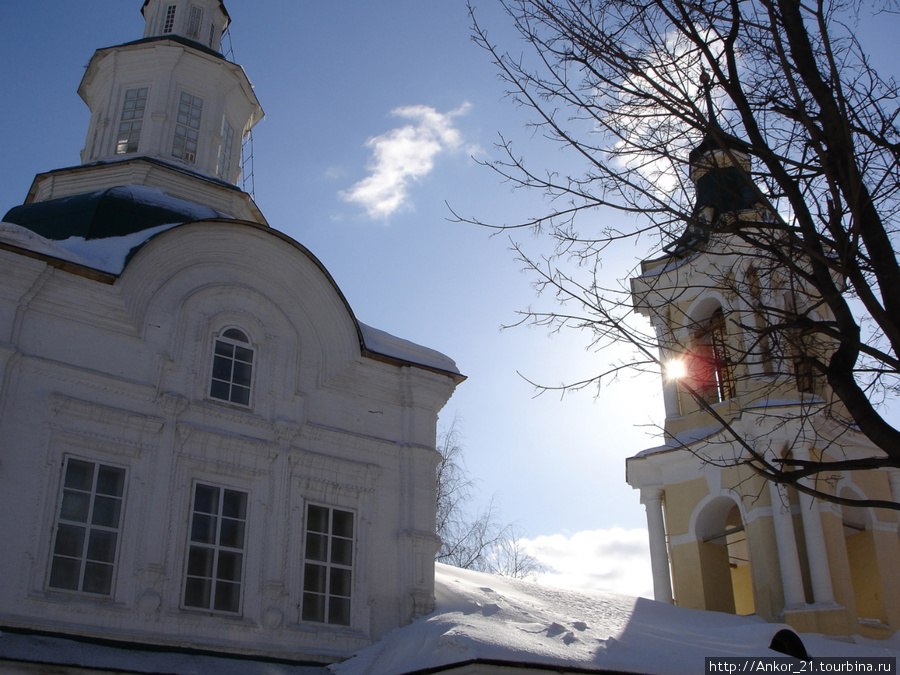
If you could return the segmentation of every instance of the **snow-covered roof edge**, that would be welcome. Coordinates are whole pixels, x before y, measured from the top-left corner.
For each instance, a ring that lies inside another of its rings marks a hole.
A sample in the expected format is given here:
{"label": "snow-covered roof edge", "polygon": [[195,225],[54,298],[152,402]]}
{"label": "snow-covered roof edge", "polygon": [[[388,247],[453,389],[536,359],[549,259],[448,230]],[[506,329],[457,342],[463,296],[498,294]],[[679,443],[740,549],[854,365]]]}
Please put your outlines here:
{"label": "snow-covered roof edge", "polygon": [[357,320],[361,335],[366,349],[371,352],[392,358],[451,374],[456,378],[463,378],[454,360],[437,351],[395,336]]}

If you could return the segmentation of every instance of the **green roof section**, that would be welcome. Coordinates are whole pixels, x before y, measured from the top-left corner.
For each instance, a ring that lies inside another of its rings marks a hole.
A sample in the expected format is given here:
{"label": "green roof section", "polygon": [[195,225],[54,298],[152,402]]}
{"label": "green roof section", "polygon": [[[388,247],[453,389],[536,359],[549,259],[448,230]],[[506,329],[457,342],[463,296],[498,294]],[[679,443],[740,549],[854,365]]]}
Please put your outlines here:
{"label": "green roof section", "polygon": [[94,192],[21,205],[13,208],[4,216],[3,221],[21,226],[47,239],[59,241],[75,237],[90,240],[124,236],[166,224],[176,224],[200,220],[230,218],[212,208],[173,197],[157,189],[144,186],[131,185],[114,187]]}

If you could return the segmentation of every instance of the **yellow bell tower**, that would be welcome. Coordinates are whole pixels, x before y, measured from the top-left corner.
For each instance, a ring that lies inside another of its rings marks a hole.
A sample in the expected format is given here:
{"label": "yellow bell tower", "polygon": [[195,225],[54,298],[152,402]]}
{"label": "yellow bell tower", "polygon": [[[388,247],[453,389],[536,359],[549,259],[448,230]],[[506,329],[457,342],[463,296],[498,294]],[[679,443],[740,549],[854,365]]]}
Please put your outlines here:
{"label": "yellow bell tower", "polygon": [[[689,155],[689,170],[696,194],[693,216],[682,235],[665,249],[663,256],[645,261],[631,286],[634,309],[652,322],[659,346],[666,415],[662,443],[627,459],[627,480],[646,507],[656,599],[692,608],[758,615],[767,620],[787,622],[799,631],[886,638],[900,628],[900,543],[896,511],[837,505],[767,480],[749,465],[754,456],[777,466],[782,460],[845,459],[877,452],[866,438],[841,421],[827,384],[807,366],[806,353],[827,354],[831,346],[798,333],[789,339],[775,339],[766,332],[757,308],[789,315],[810,296],[795,291],[786,274],[753,244],[752,228],[771,227],[776,218],[750,176],[751,158],[747,145],[712,122],[710,132]],[[900,471],[838,471],[817,488],[845,498],[900,500]],[[803,309],[827,320],[815,306]]]}

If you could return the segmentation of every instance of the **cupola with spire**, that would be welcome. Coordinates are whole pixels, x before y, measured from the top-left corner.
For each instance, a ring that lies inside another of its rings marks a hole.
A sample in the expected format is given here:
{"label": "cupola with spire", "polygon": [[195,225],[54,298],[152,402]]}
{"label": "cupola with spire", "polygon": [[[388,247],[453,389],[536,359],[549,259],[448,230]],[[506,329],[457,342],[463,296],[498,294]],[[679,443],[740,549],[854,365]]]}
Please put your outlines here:
{"label": "cupola with spire", "polygon": [[[264,114],[245,71],[220,53],[222,36],[231,20],[222,0],[146,0],[140,10],[146,23],[142,39],[96,50],[90,61],[77,91],[92,112],[80,165],[37,175],[23,206],[7,214],[26,222],[30,203],[58,201],[67,214],[79,197],[96,204],[96,193],[133,185],[158,190],[176,199],[191,202],[235,218],[266,224],[252,197],[240,189],[242,141]],[[45,206],[40,209],[41,214],[57,212]]]}
{"label": "cupola with spire", "polygon": [[689,177],[695,188],[695,200],[692,212],[692,218],[682,236],[666,249],[673,255],[681,255],[693,250],[707,241],[711,232],[720,230],[736,220],[755,219],[760,211],[765,209],[759,190],[751,178],[751,157],[747,143],[724,130],[719,124],[712,99],[710,79],[707,73],[702,73],[701,78],[708,110],[708,129],[702,140],[690,152],[688,158]]}

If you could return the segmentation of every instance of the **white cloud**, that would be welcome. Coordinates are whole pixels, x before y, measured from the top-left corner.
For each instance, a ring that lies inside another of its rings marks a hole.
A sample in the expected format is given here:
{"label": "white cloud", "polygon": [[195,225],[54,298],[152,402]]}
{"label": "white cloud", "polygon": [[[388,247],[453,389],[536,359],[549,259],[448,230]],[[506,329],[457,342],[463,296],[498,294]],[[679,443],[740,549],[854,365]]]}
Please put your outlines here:
{"label": "white cloud", "polygon": [[343,199],[363,206],[371,217],[387,217],[403,205],[408,198],[410,184],[424,177],[433,169],[436,156],[445,151],[457,149],[462,145],[462,137],[453,124],[453,118],[467,112],[471,105],[465,102],[459,109],[442,114],[431,107],[422,105],[402,107],[392,111],[392,115],[409,121],[410,123],[369,139],[365,145],[373,150],[369,164],[369,175],[341,194]]}
{"label": "white cloud", "polygon": [[601,590],[636,596],[652,598],[652,577],[649,553],[648,532],[644,529],[634,529],[613,528],[609,529],[587,530],[569,534],[544,535],[521,541],[526,551],[548,569],[537,579],[540,583],[564,588]]}

